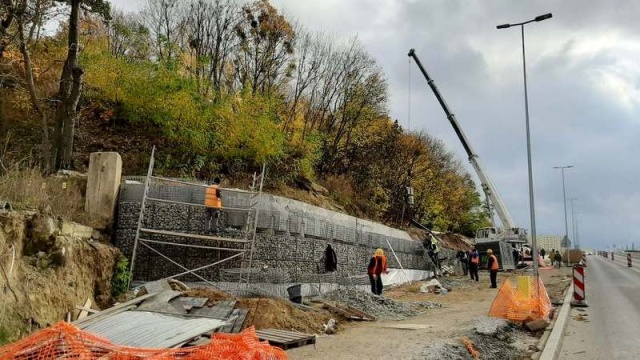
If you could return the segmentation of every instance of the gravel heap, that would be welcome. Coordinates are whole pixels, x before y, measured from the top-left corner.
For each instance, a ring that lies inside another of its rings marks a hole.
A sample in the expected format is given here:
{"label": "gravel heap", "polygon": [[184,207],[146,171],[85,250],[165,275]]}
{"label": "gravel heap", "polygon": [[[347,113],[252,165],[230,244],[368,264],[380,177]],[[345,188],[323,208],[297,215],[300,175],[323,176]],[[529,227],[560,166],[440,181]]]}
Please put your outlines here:
{"label": "gravel heap", "polygon": [[[527,342],[521,339],[531,338],[533,342],[537,343],[537,339],[528,337],[528,335],[516,326],[502,319],[480,318],[473,328],[465,330],[461,335],[467,336],[472,342],[475,349],[480,353],[480,360],[508,360],[530,358],[532,352],[530,348],[527,348]],[[438,341],[426,347],[420,355],[414,358],[414,360],[422,359],[433,360],[474,360],[460,340],[460,337],[456,336],[455,338],[445,341]]]}
{"label": "gravel heap", "polygon": [[370,293],[352,288],[342,288],[325,295],[326,299],[342,303],[365,312],[380,319],[391,320],[401,320],[411,316],[415,316],[427,309],[431,309],[442,306],[437,303],[423,301],[419,302],[397,302],[391,299],[381,296],[374,295]]}

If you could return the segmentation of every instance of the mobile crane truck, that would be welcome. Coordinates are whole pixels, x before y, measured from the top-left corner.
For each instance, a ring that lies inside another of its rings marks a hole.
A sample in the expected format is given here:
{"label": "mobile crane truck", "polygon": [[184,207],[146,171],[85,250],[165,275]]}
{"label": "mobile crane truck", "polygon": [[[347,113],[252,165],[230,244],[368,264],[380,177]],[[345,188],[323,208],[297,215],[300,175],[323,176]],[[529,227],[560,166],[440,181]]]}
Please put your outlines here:
{"label": "mobile crane truck", "polygon": [[477,155],[473,150],[470,143],[458,123],[455,116],[450,110],[439,90],[426,71],[416,54],[414,49],[411,49],[408,54],[415,62],[436,97],[463,146],[470,162],[480,180],[481,185],[489,204],[489,211],[494,208],[502,224],[502,228],[496,227],[494,223],[492,227],[476,229],[475,246],[481,257],[481,267],[486,267],[487,259],[486,250],[491,248],[498,259],[501,270],[514,269],[515,265],[512,252],[514,248],[519,251],[527,241],[526,230],[515,225],[505,205],[482,166]]}

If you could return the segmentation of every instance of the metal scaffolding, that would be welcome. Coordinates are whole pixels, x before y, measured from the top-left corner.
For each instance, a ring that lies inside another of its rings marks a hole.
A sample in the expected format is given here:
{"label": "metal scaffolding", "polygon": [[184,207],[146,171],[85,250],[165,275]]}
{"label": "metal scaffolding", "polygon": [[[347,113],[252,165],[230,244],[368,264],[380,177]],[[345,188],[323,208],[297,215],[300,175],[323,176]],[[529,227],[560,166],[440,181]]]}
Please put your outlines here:
{"label": "metal scaffolding", "polygon": [[[255,174],[252,188],[249,193],[250,201],[247,205],[222,206],[221,211],[222,215],[231,212],[236,214],[244,213],[245,223],[243,227],[244,235],[240,238],[227,237],[223,235],[197,234],[185,232],[168,231],[156,228],[149,222],[145,222],[145,217],[150,203],[171,204],[205,209],[204,196],[194,196],[193,193],[204,194],[209,185],[161,177],[153,175],[155,160],[155,146],[152,151],[147,174],[144,181],[144,187],[131,258],[130,275],[130,281],[134,278],[136,261],[141,246],[155,254],[169,263],[183,270],[166,278],[176,278],[186,275],[191,275],[212,286],[221,289],[212,280],[206,278],[197,272],[216,266],[235,259],[241,259],[241,271],[246,274],[246,283],[250,283],[250,271],[245,271],[252,266],[256,235],[259,199],[263,189],[265,169],[264,164],[260,175]],[[170,246],[195,249],[217,250],[220,256],[208,264],[190,269],[160,250],[159,246]],[[239,190],[225,189],[225,191],[234,191],[246,193],[246,191]],[[200,244],[189,243],[188,240],[197,240]],[[222,256],[224,251],[230,254]],[[155,236],[162,239],[151,239]],[[179,189],[185,189],[179,194]]]}

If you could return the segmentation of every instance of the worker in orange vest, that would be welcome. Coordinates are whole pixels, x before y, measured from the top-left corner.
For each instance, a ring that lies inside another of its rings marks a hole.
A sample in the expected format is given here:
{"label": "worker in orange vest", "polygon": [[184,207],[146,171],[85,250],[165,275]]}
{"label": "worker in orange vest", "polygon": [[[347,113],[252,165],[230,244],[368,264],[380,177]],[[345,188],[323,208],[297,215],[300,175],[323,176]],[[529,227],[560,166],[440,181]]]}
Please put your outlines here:
{"label": "worker in orange vest", "polygon": [[373,294],[378,295],[382,295],[383,286],[381,278],[382,273],[388,274],[387,265],[387,259],[382,248],[378,248],[375,252],[374,256],[370,260],[368,267],[368,273],[371,285],[371,289]]}
{"label": "worker in orange vest", "polygon": [[498,261],[496,257],[493,253],[492,249],[488,249],[487,251],[488,259],[487,267],[490,273],[491,286],[489,287],[493,288],[497,288],[497,274],[499,269],[499,265]]}
{"label": "worker in orange vest", "polygon": [[[219,187],[220,185],[220,179],[216,177],[210,185],[206,188],[204,204],[206,211],[207,233],[213,233],[213,228],[217,229],[223,206]],[[212,228],[212,222],[215,218],[215,223]]]}

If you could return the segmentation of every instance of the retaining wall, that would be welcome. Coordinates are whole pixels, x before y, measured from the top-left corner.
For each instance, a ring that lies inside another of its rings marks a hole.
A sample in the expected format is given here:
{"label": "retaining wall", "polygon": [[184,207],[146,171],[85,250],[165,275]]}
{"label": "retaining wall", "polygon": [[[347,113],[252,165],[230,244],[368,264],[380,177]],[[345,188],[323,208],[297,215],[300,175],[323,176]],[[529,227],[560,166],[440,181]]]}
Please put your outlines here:
{"label": "retaining wall", "polygon": [[[284,269],[289,277],[281,282],[302,281],[324,272],[323,256],[327,244],[331,244],[336,252],[338,260],[337,276],[344,277],[366,274],[367,264],[375,249],[381,247],[386,250],[390,268],[400,267],[386,242],[391,244],[405,269],[430,270],[421,243],[411,239],[406,232],[368,221],[285,198],[265,194],[252,200],[251,193],[227,189],[222,189],[223,206],[240,210],[226,210],[224,218],[227,228],[219,236],[244,238],[243,228],[246,224],[246,210],[252,201],[258,201],[259,212],[257,224],[258,232],[255,243],[254,268]],[[148,196],[183,202],[186,204],[172,204],[148,202],[143,226],[147,228],[195,234],[205,234],[205,208],[186,203],[202,204],[204,197],[204,186],[173,186],[153,184]],[[131,257],[143,190],[143,184],[122,184],[120,192],[116,225],[116,244],[126,256]],[[214,250],[154,244],[153,248],[189,269],[205,266],[235,253],[224,250]],[[175,275],[185,270],[144,246],[139,246],[136,261],[135,279],[147,281]],[[180,239],[162,235],[145,234],[145,239],[184,244],[242,248],[242,244],[184,238]],[[241,259],[238,258],[197,272],[208,280],[217,281],[224,280],[225,270],[241,268]],[[179,279],[187,281],[202,280],[190,275]]]}

